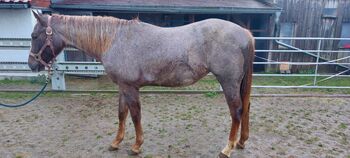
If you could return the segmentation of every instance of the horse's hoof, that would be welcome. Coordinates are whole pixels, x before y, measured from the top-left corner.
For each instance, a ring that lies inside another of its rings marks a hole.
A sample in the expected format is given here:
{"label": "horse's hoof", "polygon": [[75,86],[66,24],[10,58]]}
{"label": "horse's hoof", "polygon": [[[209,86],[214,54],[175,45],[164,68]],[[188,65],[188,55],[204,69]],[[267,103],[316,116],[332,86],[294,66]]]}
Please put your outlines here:
{"label": "horse's hoof", "polygon": [[136,150],[138,149],[132,149],[128,151],[128,154],[131,155],[137,155],[142,151],[140,149]]}
{"label": "horse's hoof", "polygon": [[245,147],[245,145],[244,144],[240,144],[239,141],[236,145],[236,148],[239,149],[244,149]]}
{"label": "horse's hoof", "polygon": [[219,158],[230,158],[228,156],[220,152],[220,154],[216,157]]}
{"label": "horse's hoof", "polygon": [[110,145],[108,149],[110,151],[114,151],[119,149],[119,147],[118,146]]}

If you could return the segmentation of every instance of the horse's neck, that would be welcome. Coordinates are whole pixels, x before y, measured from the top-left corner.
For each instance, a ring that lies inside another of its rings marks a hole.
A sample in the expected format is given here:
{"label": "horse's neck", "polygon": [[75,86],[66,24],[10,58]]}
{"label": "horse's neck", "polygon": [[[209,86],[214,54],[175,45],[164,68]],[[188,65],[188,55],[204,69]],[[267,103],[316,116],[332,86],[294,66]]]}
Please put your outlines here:
{"label": "horse's neck", "polygon": [[62,33],[68,45],[70,45],[76,48],[81,50],[91,56],[99,60],[103,54],[110,49],[116,36],[128,23],[126,20],[122,20],[109,17],[87,17],[65,16],[60,20],[63,20],[61,24]]}

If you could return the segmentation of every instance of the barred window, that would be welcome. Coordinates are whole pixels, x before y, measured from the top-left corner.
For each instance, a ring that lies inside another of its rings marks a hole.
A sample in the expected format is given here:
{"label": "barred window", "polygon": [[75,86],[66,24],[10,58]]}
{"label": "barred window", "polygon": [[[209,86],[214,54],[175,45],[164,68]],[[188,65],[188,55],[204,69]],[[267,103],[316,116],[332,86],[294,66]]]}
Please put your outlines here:
{"label": "barred window", "polygon": [[[350,23],[343,23],[342,25],[341,38],[350,38]],[[350,49],[350,40],[341,40],[339,43],[339,47],[342,48],[346,49]]]}

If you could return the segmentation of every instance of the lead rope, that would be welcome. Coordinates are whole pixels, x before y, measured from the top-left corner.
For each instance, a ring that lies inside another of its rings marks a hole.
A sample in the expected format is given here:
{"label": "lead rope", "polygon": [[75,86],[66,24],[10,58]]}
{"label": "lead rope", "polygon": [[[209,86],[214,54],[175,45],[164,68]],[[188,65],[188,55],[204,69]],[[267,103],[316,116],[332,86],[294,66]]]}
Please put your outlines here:
{"label": "lead rope", "polygon": [[15,108],[24,106],[30,103],[40,96],[44,91],[48,84],[51,76],[51,69],[52,68],[48,67],[48,75],[47,75],[45,83],[39,92],[30,99],[28,101],[18,104],[8,104],[0,103],[0,107]]}

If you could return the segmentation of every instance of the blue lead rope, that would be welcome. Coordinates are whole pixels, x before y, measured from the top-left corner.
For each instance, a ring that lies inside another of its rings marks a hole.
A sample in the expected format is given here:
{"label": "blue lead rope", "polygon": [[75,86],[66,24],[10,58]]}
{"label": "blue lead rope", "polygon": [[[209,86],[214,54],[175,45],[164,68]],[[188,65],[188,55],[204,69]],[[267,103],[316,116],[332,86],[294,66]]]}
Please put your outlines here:
{"label": "blue lead rope", "polygon": [[47,86],[49,81],[49,77],[48,76],[45,83],[39,92],[29,100],[20,104],[14,104],[12,105],[8,104],[0,103],[0,107],[3,106],[1,107],[14,108],[21,107],[26,105],[33,101],[42,94]]}

